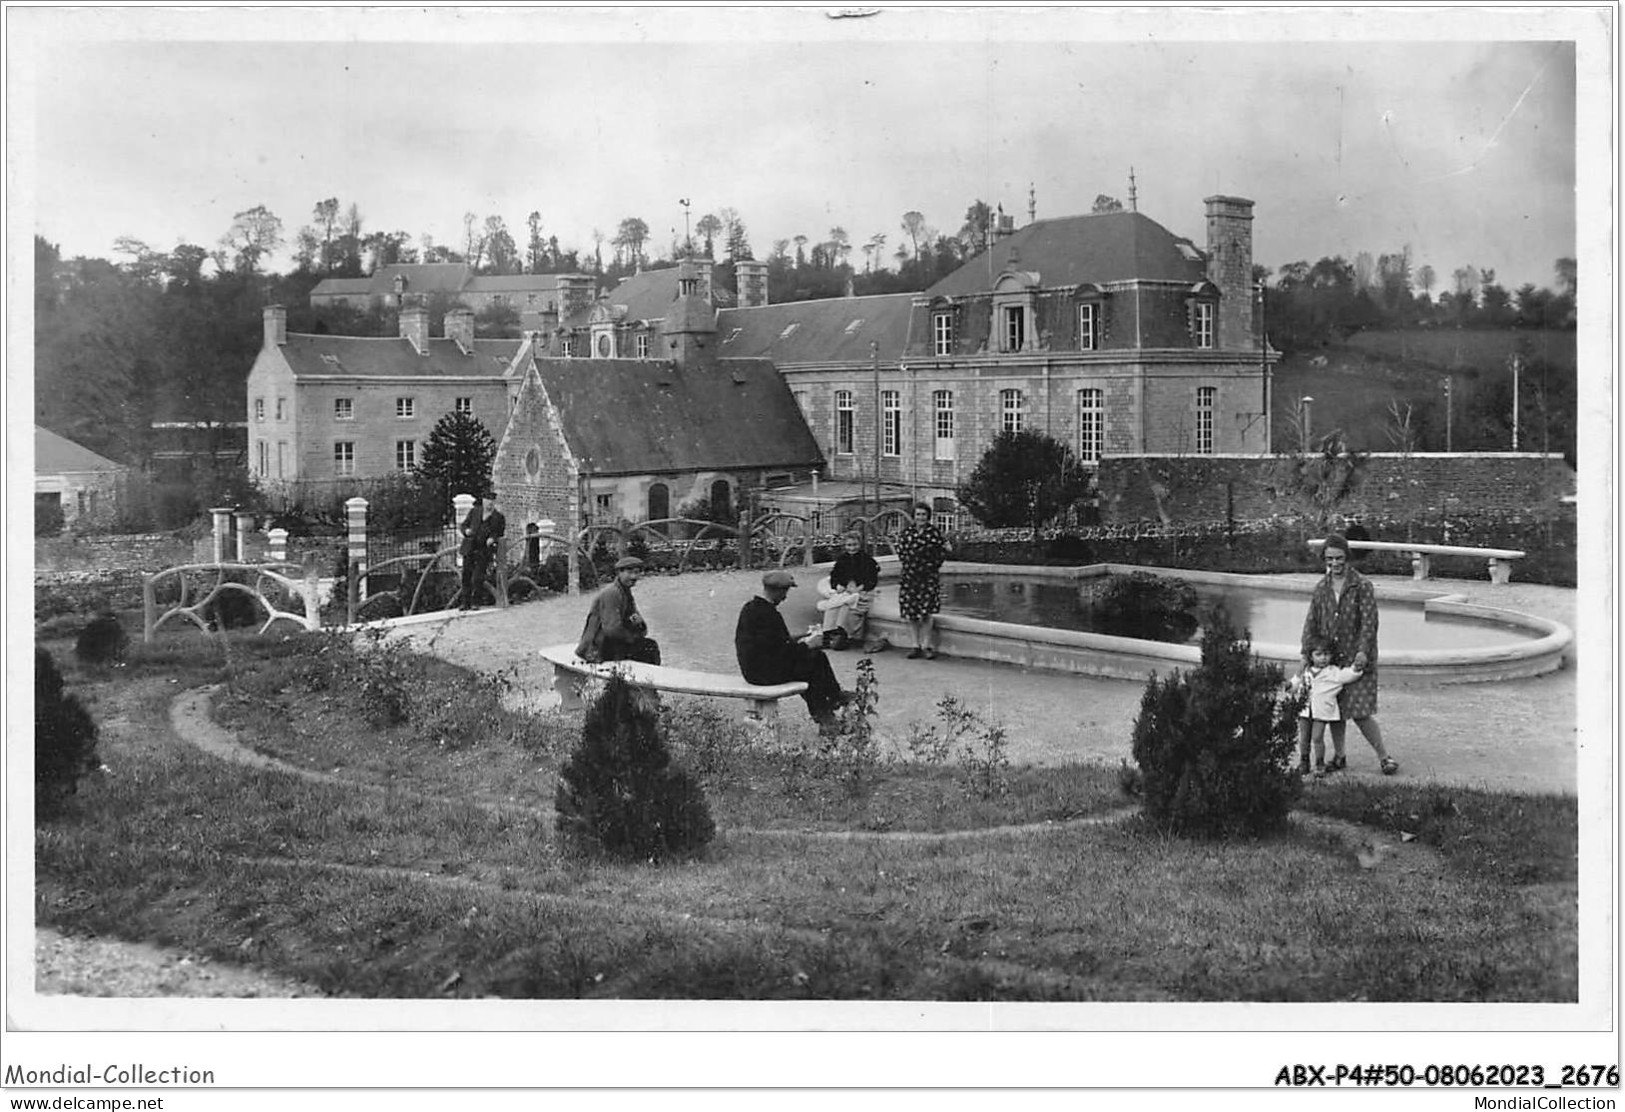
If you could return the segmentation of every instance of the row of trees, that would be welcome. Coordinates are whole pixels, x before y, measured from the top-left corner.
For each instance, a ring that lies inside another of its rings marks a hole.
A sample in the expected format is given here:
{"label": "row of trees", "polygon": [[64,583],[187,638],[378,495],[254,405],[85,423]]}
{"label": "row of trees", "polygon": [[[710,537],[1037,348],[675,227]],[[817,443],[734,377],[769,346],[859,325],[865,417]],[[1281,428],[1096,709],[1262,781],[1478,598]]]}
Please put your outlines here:
{"label": "row of trees", "polygon": [[1305,259],[1284,265],[1277,271],[1255,266],[1255,278],[1265,285],[1265,315],[1271,343],[1288,352],[1372,328],[1450,327],[1459,328],[1570,328],[1576,320],[1577,270],[1574,258],[1559,258],[1554,265],[1555,290],[1528,283],[1510,291],[1497,282],[1495,270],[1467,265],[1455,269],[1446,288],[1430,264],[1413,268],[1409,245],[1397,251],[1376,255],[1360,251],[1351,262],[1342,256],[1323,257],[1312,264]]}

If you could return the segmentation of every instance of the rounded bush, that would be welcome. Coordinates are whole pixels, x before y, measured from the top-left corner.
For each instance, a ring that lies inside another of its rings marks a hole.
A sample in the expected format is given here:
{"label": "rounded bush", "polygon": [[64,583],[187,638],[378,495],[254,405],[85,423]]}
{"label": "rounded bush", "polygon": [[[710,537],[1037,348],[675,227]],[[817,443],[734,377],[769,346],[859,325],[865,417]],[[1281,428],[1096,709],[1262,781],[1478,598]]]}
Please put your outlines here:
{"label": "rounded bush", "polygon": [[35,751],[35,797],[37,817],[47,818],[58,814],[64,809],[67,797],[76,793],[79,780],[100,765],[96,751],[97,727],[78,697],[65,692],[62,676],[49,652],[36,648]]}
{"label": "rounded bush", "polygon": [[394,592],[386,592],[370,596],[357,607],[356,617],[358,621],[366,622],[404,617],[405,609],[399,597]]}
{"label": "rounded bush", "polygon": [[92,619],[80,632],[75,642],[75,655],[81,661],[94,664],[106,664],[122,661],[128,648],[129,638],[117,616],[110,611],[104,611]]}

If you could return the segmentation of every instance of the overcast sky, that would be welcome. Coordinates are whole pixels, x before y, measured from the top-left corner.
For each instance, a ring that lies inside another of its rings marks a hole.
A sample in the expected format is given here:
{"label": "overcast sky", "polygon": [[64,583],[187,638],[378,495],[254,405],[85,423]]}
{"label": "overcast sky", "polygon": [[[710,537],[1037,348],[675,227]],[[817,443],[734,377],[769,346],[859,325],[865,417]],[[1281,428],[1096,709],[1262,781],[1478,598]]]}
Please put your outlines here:
{"label": "overcast sky", "polygon": [[527,213],[539,211],[546,233],[590,256],[595,228],[611,238],[623,217],[642,217],[660,248],[684,228],[680,198],[691,198],[694,217],[730,205],[742,215],[758,258],[799,233],[816,242],[840,224],[857,244],[883,232],[889,256],[903,240],[901,214],[915,208],[939,231],[957,231],[972,200],[983,199],[1026,222],[1031,187],[1039,218],[1086,212],[1099,192],[1127,200],[1132,166],[1142,213],[1202,243],[1204,196],[1222,192],[1256,200],[1256,259],[1266,265],[1411,246],[1416,265],[1432,264],[1444,286],[1459,265],[1495,268],[1501,283],[1551,285],[1553,259],[1575,253],[1576,39],[1597,31],[1582,12],[1511,15],[1463,8],[1428,18],[1394,9],[1312,16],[1247,9],[1129,14],[1096,9],[888,8],[868,17],[832,19],[825,9],[623,9],[615,11],[166,11],[131,8],[83,11],[11,10],[8,90],[17,200],[34,206],[30,227],[71,254],[112,256],[114,238],[128,234],[164,251],[183,241],[214,247],[237,212],[261,203],[282,218],[289,241],[322,197],[359,205],[366,227],[461,244],[463,213],[500,214],[522,246]]}

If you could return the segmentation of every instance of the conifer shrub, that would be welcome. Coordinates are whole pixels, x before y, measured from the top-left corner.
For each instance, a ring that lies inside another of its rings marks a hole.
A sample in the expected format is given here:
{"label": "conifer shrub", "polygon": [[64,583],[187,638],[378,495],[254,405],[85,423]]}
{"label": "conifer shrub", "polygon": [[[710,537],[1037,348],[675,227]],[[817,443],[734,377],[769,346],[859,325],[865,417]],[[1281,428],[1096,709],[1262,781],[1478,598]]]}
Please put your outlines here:
{"label": "conifer shrub", "polygon": [[41,648],[36,648],[35,734],[35,800],[37,817],[48,818],[61,813],[68,797],[76,793],[79,779],[99,767],[100,762],[96,752],[97,728],[90,714],[77,697],[65,691],[63,679],[50,653]]}
{"label": "conifer shrub", "polygon": [[[203,615],[213,628],[219,630],[242,628],[261,625],[268,615],[261,602],[246,589],[228,588],[223,590],[203,608]],[[244,578],[240,573],[228,573],[224,580],[229,583],[242,583]],[[211,588],[205,587],[205,592]]]}
{"label": "conifer shrub", "polygon": [[123,660],[128,647],[129,639],[117,616],[110,610],[103,610],[90,620],[78,634],[75,644],[75,655],[80,661],[90,664],[112,664]]}
{"label": "conifer shrub", "polygon": [[1167,679],[1154,675],[1147,684],[1133,730],[1132,753],[1141,773],[1142,811],[1158,829],[1179,835],[1221,838],[1258,835],[1280,829],[1302,785],[1292,766],[1296,735],[1295,704],[1285,693],[1281,667],[1254,658],[1249,637],[1236,631],[1224,608],[1214,610],[1201,641],[1201,665],[1187,674],[1176,670]]}
{"label": "conifer shrub", "polygon": [[564,845],[577,852],[599,853],[630,860],[658,860],[699,850],[713,839],[716,828],[700,787],[684,770],[672,766],[659,716],[650,699],[617,677],[611,677],[598,697],[587,708],[580,741],[561,771],[555,801],[557,830]]}

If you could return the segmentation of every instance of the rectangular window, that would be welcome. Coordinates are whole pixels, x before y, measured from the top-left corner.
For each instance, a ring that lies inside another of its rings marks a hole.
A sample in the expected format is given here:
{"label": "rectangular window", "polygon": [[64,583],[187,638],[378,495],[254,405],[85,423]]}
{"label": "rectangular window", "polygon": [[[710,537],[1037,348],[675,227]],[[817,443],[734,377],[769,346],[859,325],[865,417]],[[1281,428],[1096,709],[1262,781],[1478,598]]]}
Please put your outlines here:
{"label": "rectangular window", "polygon": [[268,442],[261,440],[257,442],[257,466],[256,470],[257,474],[263,477],[268,475]]}
{"label": "rectangular window", "polygon": [[396,415],[398,419],[410,419],[415,417],[415,397],[396,397]]}
{"label": "rectangular window", "polygon": [[1079,331],[1079,350],[1094,350],[1097,346],[1097,321],[1096,306],[1091,303],[1079,305],[1078,317]]}
{"label": "rectangular window", "polygon": [[1195,453],[1200,454],[1214,454],[1214,409],[1217,391],[1215,387],[1205,386],[1197,388],[1196,401],[1196,440]]}
{"label": "rectangular window", "polygon": [[953,346],[953,333],[952,314],[948,312],[936,312],[932,317],[933,354],[940,357],[952,355]]}
{"label": "rectangular window", "polygon": [[1000,392],[1001,410],[1001,432],[1019,433],[1023,431],[1025,426],[1025,418],[1023,392],[1017,389],[1007,389]]}
{"label": "rectangular window", "polygon": [[1198,348],[1210,349],[1215,346],[1214,325],[1214,305],[1210,302],[1198,302],[1195,307],[1195,341]]}
{"label": "rectangular window", "polygon": [[1096,388],[1083,388],[1078,393],[1078,459],[1084,463],[1098,463],[1103,453],[1104,439],[1104,413],[1103,390]]}
{"label": "rectangular window", "polygon": [[334,420],[347,421],[354,419],[353,398],[335,398],[334,403]]}
{"label": "rectangular window", "polygon": [[1025,338],[1025,309],[1021,306],[1005,306],[1004,311],[1004,351],[1009,352],[1017,352],[1023,349]]}
{"label": "rectangular window", "polygon": [[932,523],[945,532],[951,532],[957,529],[958,523],[958,515],[957,506],[953,498],[945,497],[937,497],[932,499]]}
{"label": "rectangular window", "polygon": [[849,390],[837,390],[835,394],[835,451],[839,454],[852,454],[854,450],[854,427],[855,421],[853,392]]}
{"label": "rectangular window", "polygon": [[278,479],[285,478],[285,470],[287,449],[288,445],[286,441],[279,441],[277,444],[276,459],[276,475]]}
{"label": "rectangular window", "polygon": [[254,398],[254,420],[262,423],[265,419],[265,400],[262,398]]}
{"label": "rectangular window", "polygon": [[355,474],[355,461],[354,442],[346,441],[339,441],[334,444],[334,475],[339,476],[350,476]]}
{"label": "rectangular window", "polygon": [[561,342],[561,356],[565,358],[569,358],[573,357],[574,349],[574,341],[573,337],[564,337]]}
{"label": "rectangular window", "polygon": [[882,409],[882,455],[895,457],[900,455],[902,416],[899,390],[884,390],[881,395]]}
{"label": "rectangular window", "polygon": [[287,399],[279,396],[276,400],[276,421],[281,422],[286,421],[286,407]]}
{"label": "rectangular window", "polygon": [[472,416],[474,411],[472,397],[457,397],[454,401],[454,411],[459,414]]}
{"label": "rectangular window", "polygon": [[934,458],[938,460],[951,461],[956,458],[954,398],[953,391],[945,390],[933,391],[934,427],[935,441]]}
{"label": "rectangular window", "polygon": [[395,442],[397,470],[405,472],[414,470],[416,465],[416,443],[412,440],[402,440]]}
{"label": "rectangular window", "polygon": [[595,498],[595,510],[598,520],[607,520],[611,517],[613,506],[613,494],[597,494]]}
{"label": "rectangular window", "polygon": [[636,358],[641,359],[649,359],[649,336],[645,334],[639,334],[635,340],[635,346]]}

